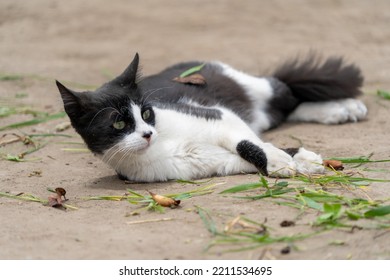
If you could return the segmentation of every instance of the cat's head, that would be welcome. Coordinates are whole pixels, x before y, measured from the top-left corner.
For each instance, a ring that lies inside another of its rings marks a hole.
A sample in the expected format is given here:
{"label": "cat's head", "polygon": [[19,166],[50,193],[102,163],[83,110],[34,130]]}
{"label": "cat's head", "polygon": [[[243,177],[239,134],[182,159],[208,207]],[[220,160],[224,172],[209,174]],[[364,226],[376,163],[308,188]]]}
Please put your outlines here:
{"label": "cat's head", "polygon": [[121,156],[126,152],[137,152],[145,149],[150,146],[157,134],[154,128],[155,120],[154,112],[152,107],[142,102],[140,91],[137,84],[137,76],[139,60],[138,54],[136,54],[132,62],[121,75],[109,82],[94,91],[77,92],[69,89],[56,80],[57,86],[59,90],[64,104],[64,108],[69,117],[74,128],[82,137],[90,150],[96,154],[106,156],[109,154]]}

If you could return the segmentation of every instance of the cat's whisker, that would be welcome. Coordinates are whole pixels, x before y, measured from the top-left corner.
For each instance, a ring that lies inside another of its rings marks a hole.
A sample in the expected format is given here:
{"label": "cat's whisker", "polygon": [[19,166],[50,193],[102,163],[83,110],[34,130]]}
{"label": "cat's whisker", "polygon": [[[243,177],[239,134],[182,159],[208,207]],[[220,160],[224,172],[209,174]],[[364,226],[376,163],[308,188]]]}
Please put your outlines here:
{"label": "cat's whisker", "polygon": [[119,111],[115,109],[115,111],[112,111],[109,116],[110,119],[114,113],[115,113],[120,116],[122,116],[122,115]]}
{"label": "cat's whisker", "polygon": [[[107,163],[111,165],[112,160],[113,161],[117,163],[117,166],[119,161],[117,160],[116,159],[117,156],[120,156],[124,151],[126,154],[126,147],[121,147],[119,144],[118,147],[115,148],[117,149],[110,154],[109,155],[108,153],[109,157],[106,161],[106,163]],[[121,158],[122,159],[123,155]]]}
{"label": "cat's whisker", "polygon": [[[132,150],[128,150],[127,152],[126,150],[122,157],[118,162],[116,167],[122,166],[124,160],[129,158],[129,156],[130,158],[133,152]],[[127,165],[129,164],[124,164]]]}
{"label": "cat's whisker", "polygon": [[121,158],[117,161],[117,163],[115,167],[116,169],[120,166],[122,166],[123,162],[127,159],[131,158],[132,156],[135,152],[135,150],[131,149],[126,149],[126,147],[124,147],[121,149],[125,152],[124,153]]}
{"label": "cat's whisker", "polygon": [[103,161],[109,164],[111,163],[111,162],[115,157],[118,154],[124,150],[125,150],[125,146],[124,148],[121,142],[118,143],[114,145],[105,152],[103,157],[102,158]]}
{"label": "cat's whisker", "polygon": [[93,122],[98,115],[104,111],[108,109],[112,109],[114,111],[111,113],[117,112],[119,115],[120,113],[116,108],[112,107],[106,107],[102,109],[97,112],[91,120],[87,128],[87,132],[88,131]]}
{"label": "cat's whisker", "polygon": [[118,169],[123,163],[125,160],[131,158],[133,155],[138,149],[135,148],[138,141],[133,141],[125,143],[121,142],[120,142],[116,144],[105,152],[104,156],[102,158],[103,161],[110,165],[112,165],[112,163],[115,163],[114,169]]}
{"label": "cat's whisker", "polygon": [[144,95],[143,101],[145,102],[149,101],[148,100],[151,96],[159,91],[165,89],[169,89],[174,87],[172,86],[170,87],[163,87],[159,88],[151,89],[145,92]]}

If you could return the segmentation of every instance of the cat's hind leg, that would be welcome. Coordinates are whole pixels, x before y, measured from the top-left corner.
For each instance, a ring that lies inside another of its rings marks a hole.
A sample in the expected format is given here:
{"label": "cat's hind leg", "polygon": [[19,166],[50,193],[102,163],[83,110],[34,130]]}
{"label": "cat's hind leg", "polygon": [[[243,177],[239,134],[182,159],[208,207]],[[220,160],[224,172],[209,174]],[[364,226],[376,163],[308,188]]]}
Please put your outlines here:
{"label": "cat's hind leg", "polygon": [[339,124],[349,122],[356,122],[362,120],[366,117],[367,113],[367,109],[364,103],[360,100],[351,98],[337,100],[318,102],[304,102],[299,105],[288,117],[288,121],[299,122],[313,122],[325,124]]}

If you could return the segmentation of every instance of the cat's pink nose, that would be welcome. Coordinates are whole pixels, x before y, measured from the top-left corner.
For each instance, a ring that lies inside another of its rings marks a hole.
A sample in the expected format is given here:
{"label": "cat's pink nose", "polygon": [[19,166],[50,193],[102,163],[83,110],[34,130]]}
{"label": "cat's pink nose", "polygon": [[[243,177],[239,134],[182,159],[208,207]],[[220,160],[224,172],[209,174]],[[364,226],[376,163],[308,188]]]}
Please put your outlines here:
{"label": "cat's pink nose", "polygon": [[149,142],[150,142],[152,134],[153,134],[152,131],[147,131],[149,132],[144,132],[142,137],[144,138]]}

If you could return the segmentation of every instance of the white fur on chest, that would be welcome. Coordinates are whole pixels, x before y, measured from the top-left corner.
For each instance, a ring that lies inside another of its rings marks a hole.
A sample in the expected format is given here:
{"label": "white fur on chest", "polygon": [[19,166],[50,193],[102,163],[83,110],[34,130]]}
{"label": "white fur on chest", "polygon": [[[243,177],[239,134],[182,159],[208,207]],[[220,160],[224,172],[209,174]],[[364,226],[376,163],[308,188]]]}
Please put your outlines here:
{"label": "white fur on chest", "polygon": [[[191,179],[207,177],[215,175],[224,175],[242,172],[255,172],[256,168],[241,158],[233,149],[235,149],[228,136],[232,134],[231,127],[240,127],[244,124],[239,118],[232,113],[223,109],[223,113],[222,120],[206,120],[205,118],[193,116],[171,110],[155,108],[156,121],[155,128],[157,136],[149,147],[141,151],[129,154],[125,159],[121,159],[121,163],[115,168],[119,173],[126,176],[131,180],[148,182],[157,181],[163,181],[180,178],[185,179]],[[223,135],[227,136],[225,139]]]}

